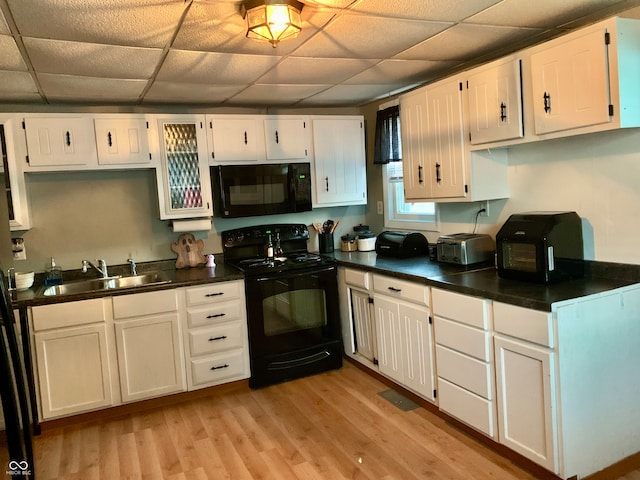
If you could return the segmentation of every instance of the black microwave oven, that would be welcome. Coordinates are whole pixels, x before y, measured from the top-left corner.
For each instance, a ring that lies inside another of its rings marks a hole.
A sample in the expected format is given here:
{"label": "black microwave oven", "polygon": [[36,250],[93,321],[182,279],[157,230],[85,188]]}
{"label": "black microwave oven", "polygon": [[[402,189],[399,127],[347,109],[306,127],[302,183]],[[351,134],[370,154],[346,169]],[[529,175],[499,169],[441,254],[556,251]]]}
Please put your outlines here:
{"label": "black microwave oven", "polygon": [[578,278],[584,276],[584,252],[581,220],[576,212],[531,212],[511,215],[496,235],[496,260],[499,277],[543,283],[549,283],[572,278]]}
{"label": "black microwave oven", "polygon": [[302,212],[312,210],[310,163],[286,163],[284,164],[236,165],[214,166],[210,167],[215,216],[229,218]]}

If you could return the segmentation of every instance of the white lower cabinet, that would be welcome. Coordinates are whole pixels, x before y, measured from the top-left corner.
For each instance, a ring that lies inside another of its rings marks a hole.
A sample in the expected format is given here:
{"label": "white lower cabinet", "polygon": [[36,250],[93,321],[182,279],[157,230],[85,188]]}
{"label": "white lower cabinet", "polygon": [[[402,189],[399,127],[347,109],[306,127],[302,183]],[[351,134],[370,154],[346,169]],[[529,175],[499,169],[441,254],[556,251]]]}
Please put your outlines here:
{"label": "white lower cabinet", "polygon": [[186,389],[182,343],[178,313],[177,290],[164,290],[160,291],[113,297],[113,307],[122,399],[124,403],[187,390]]}
{"label": "white lower cabinet", "polygon": [[432,305],[435,325],[436,359],[438,378],[438,403],[440,409],[492,438],[497,438],[497,425],[495,398],[492,337],[491,332],[490,300],[432,288]]}
{"label": "white lower cabinet", "polygon": [[243,281],[230,281],[186,288],[186,308],[187,314],[184,319],[184,334],[188,389],[192,390],[237,380],[248,378],[250,374],[249,365],[245,299]]}
{"label": "white lower cabinet", "polygon": [[108,327],[102,299],[73,302],[32,307],[33,336],[37,367],[36,378],[40,401],[40,413],[43,420],[89,411],[110,406],[117,402],[117,393],[112,384],[112,377],[118,378],[111,363],[114,358],[113,333]]}
{"label": "white lower cabinet", "polygon": [[374,301],[379,371],[402,385],[407,387],[429,401],[435,401],[435,380],[434,369],[433,332],[429,317],[428,287],[414,283],[374,274]]}
{"label": "white lower cabinet", "polygon": [[338,272],[338,279],[340,295],[340,305],[342,321],[342,332],[344,351],[346,355],[372,368],[377,370],[375,363],[377,356],[377,348],[374,315],[372,307],[373,299],[371,294],[373,287],[373,274],[361,270],[339,267]]}

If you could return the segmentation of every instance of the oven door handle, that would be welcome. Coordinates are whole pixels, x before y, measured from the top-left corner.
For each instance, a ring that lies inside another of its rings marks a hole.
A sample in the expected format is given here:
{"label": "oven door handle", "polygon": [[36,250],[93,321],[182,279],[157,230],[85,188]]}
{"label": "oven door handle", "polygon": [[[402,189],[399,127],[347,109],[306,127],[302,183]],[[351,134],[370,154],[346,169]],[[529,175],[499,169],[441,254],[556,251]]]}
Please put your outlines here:
{"label": "oven door handle", "polygon": [[286,271],[282,272],[274,273],[268,276],[262,276],[256,277],[256,281],[260,282],[271,281],[281,278],[286,278],[288,279],[302,277],[310,277],[308,276],[316,277],[320,274],[331,271],[336,269],[336,265],[329,265],[324,267],[304,269],[293,271]]}

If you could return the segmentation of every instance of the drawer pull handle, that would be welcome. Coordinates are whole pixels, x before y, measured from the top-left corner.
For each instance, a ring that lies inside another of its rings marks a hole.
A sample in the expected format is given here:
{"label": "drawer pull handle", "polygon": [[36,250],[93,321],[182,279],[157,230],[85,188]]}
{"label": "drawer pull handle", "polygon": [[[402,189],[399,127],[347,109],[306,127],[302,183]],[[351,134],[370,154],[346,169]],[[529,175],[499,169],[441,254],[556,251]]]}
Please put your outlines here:
{"label": "drawer pull handle", "polygon": [[218,313],[220,314],[215,314],[209,315],[205,318],[209,319],[213,318],[222,317],[226,315],[225,313]]}
{"label": "drawer pull handle", "polygon": [[388,291],[389,289],[390,291],[398,293],[402,291],[403,290],[393,287],[388,287]]}
{"label": "drawer pull handle", "polygon": [[225,335],[216,337],[209,338],[209,340],[210,342],[222,340],[226,339],[228,337]]}
{"label": "drawer pull handle", "polygon": [[215,370],[220,369],[227,368],[230,366],[227,364],[223,364],[225,365],[215,366],[211,367],[210,370]]}
{"label": "drawer pull handle", "polygon": [[211,293],[205,294],[205,297],[213,297],[217,296],[224,295],[224,292],[219,292],[215,293]]}

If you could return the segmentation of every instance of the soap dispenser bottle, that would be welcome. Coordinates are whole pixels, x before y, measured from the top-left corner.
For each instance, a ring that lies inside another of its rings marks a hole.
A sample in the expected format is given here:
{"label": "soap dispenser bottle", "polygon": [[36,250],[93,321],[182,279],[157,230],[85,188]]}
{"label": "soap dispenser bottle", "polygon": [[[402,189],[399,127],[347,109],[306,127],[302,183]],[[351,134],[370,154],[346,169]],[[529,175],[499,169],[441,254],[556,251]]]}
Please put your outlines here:
{"label": "soap dispenser bottle", "polygon": [[44,283],[48,286],[53,285],[59,285],[63,283],[62,271],[60,267],[57,266],[54,258],[52,256],[50,263],[47,267],[46,271],[46,275]]}

